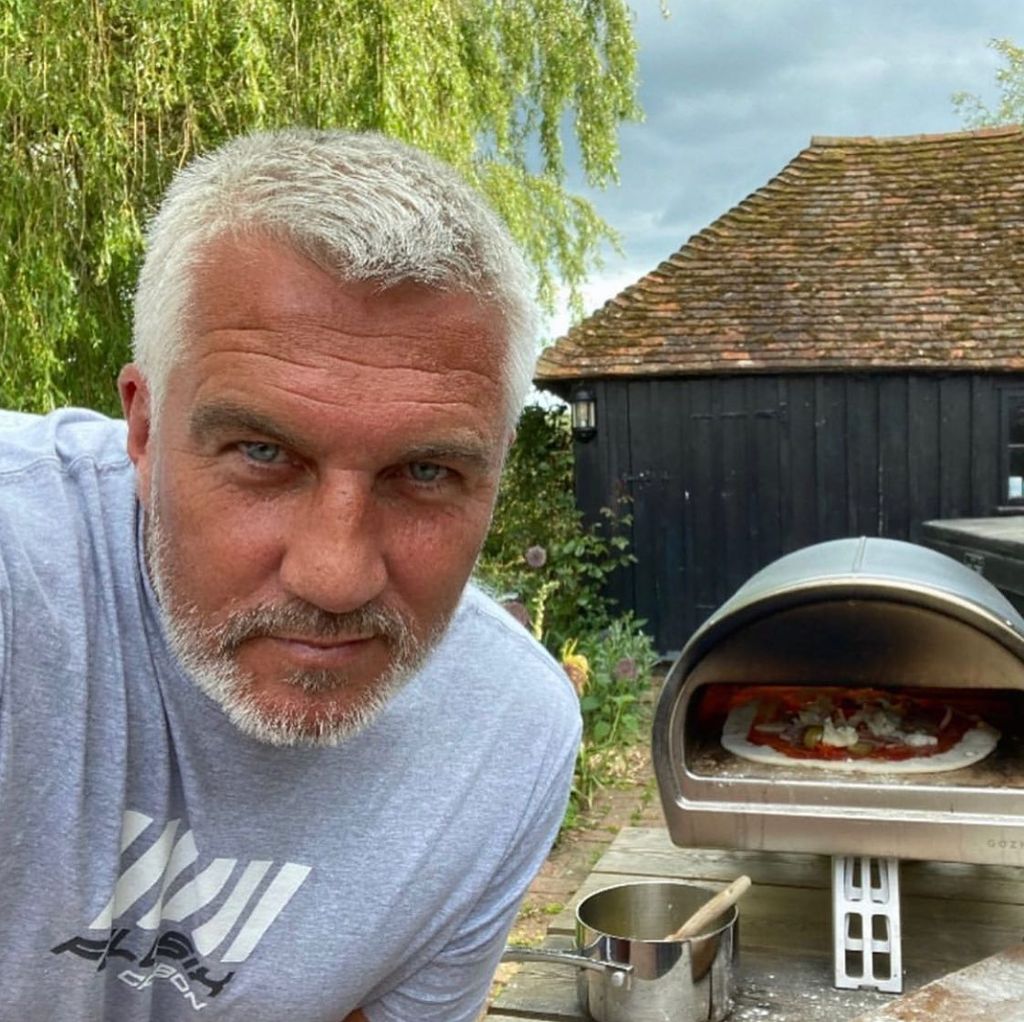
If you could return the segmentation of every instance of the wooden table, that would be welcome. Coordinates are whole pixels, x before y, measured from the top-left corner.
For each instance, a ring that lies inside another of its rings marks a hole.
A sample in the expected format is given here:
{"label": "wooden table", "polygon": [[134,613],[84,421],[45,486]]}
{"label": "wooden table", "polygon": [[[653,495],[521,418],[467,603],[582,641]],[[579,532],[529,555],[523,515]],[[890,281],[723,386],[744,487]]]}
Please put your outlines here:
{"label": "wooden table", "polygon": [[[571,903],[552,923],[546,946],[572,947],[575,906],[582,897],[608,886],[636,880],[677,879],[719,887],[742,873],[750,874],[754,885],[740,904],[736,1005],[730,1022],[843,1022],[892,1002],[894,996],[873,991],[839,991],[832,986],[831,876],[828,857],[800,854],[684,849],[673,846],[663,828],[626,828],[616,837]],[[1024,939],[1024,868],[942,863],[902,862],[900,868],[904,991],[909,991],[950,972],[976,962]],[[524,964],[492,1006],[486,1022],[529,1019],[538,1022],[586,1022],[576,1003],[574,969],[548,965]]]}

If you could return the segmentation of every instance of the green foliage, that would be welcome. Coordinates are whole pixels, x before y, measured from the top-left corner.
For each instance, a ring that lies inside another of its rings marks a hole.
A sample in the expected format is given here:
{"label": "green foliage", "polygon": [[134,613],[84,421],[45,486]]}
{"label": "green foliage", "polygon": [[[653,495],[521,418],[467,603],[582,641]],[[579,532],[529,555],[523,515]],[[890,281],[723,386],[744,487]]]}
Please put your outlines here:
{"label": "green foliage", "polygon": [[572,442],[566,410],[528,406],[520,419],[516,439],[507,462],[492,526],[478,564],[476,577],[495,594],[516,600],[530,611],[535,633],[556,656],[565,642],[585,631],[598,632],[611,622],[611,606],[601,590],[608,573],[632,560],[627,537],[620,530],[629,520],[608,510],[606,528],[585,527],[574,499]]}
{"label": "green foliage", "polygon": [[955,94],[953,98],[954,106],[963,117],[966,124],[973,128],[1014,123],[1024,123],[1024,49],[1005,39],[992,39],[988,45],[1002,56],[1005,65],[996,72],[996,80],[1000,93],[1000,103],[993,109],[988,108],[978,96],[963,92]]}
{"label": "green foliage", "polygon": [[619,123],[639,116],[635,98],[636,57],[631,12],[625,0],[193,0],[11,0],[0,11],[0,235],[5,239],[0,281],[0,406],[40,410],[70,402],[111,410],[115,402],[114,379],[129,350],[129,301],[139,262],[143,225],[176,168],[195,154],[243,131],[293,124],[380,130],[426,148],[456,166],[487,193],[523,245],[538,272],[540,295],[550,306],[558,279],[569,285],[578,308],[579,288],[612,233],[586,201],[565,191],[565,136],[571,135],[587,182],[598,187],[615,180]]}
{"label": "green foliage", "polygon": [[652,672],[657,660],[650,638],[643,630],[642,624],[629,613],[615,620],[599,634],[581,639],[576,648],[587,657],[590,669],[589,678],[579,701],[584,721],[584,740],[593,748],[631,744],[638,739],[642,723],[641,698],[650,688]]}
{"label": "green foliage", "polygon": [[657,656],[641,622],[629,614],[617,616],[601,590],[610,571],[633,560],[623,528],[630,520],[609,510],[603,528],[585,527],[574,500],[572,443],[566,410],[529,406],[523,413],[504,476],[493,524],[477,568],[477,579],[500,596],[512,597],[528,615],[533,632],[561,662],[578,690],[584,729],[565,826],[573,827],[598,790],[614,782],[622,771],[626,749],[642,740],[647,717],[646,694],[650,692]]}
{"label": "green foliage", "polygon": [[579,699],[584,727],[565,826],[572,826],[600,789],[615,782],[622,770],[624,754],[629,747],[644,739],[650,711],[644,699],[651,691],[653,672],[658,659],[650,638],[643,630],[643,623],[628,614],[615,620],[602,632],[585,636],[575,647],[589,661],[589,676]]}

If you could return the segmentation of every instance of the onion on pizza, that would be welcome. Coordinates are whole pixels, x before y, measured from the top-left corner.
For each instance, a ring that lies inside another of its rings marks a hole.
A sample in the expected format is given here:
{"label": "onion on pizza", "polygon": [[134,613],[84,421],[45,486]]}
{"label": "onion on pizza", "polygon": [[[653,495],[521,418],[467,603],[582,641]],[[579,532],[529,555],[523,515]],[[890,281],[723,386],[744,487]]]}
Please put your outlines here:
{"label": "onion on pizza", "polygon": [[847,688],[836,686],[759,686],[743,689],[735,698],[723,727],[722,747],[744,759],[767,764],[872,772],[935,772],[963,767],[980,761],[996,747],[1001,733],[974,713],[936,695],[869,688]]}

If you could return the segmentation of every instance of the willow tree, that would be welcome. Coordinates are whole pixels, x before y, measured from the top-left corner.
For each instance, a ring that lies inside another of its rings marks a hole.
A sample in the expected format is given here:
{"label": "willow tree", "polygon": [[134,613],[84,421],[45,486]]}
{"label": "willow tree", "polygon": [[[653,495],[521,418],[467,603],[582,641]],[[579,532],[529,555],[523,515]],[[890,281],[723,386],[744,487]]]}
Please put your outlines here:
{"label": "willow tree", "polygon": [[128,354],[130,305],[145,223],[174,170],[192,156],[241,131],[293,124],[380,130],[426,148],[461,169],[495,203],[537,269],[539,298],[550,306],[560,281],[575,293],[612,233],[589,203],[566,188],[566,145],[590,184],[599,188],[615,178],[620,122],[637,116],[632,13],[624,0],[10,0],[0,13],[0,168],[0,233],[4,248],[0,274],[0,406],[40,410],[71,401],[109,410],[114,402],[113,378]]}
{"label": "willow tree", "polygon": [[996,81],[999,92],[999,103],[993,108],[988,107],[976,94],[961,92],[954,95],[953,100],[955,106],[970,127],[994,126],[999,124],[1024,123],[1024,49],[1007,39],[992,39],[988,45],[1002,57],[1003,64],[996,72]]}

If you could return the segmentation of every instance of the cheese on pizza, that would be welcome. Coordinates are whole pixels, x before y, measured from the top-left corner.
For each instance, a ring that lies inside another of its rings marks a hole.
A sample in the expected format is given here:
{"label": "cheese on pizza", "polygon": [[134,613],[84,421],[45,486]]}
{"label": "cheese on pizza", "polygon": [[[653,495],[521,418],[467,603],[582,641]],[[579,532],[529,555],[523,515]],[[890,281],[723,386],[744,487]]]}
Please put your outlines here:
{"label": "cheese on pizza", "polygon": [[740,691],[726,719],[722,737],[722,747],[744,759],[766,764],[880,773],[938,772],[963,767],[985,758],[996,746],[1001,734],[979,717],[934,696],[876,689],[809,686],[763,686]]}

